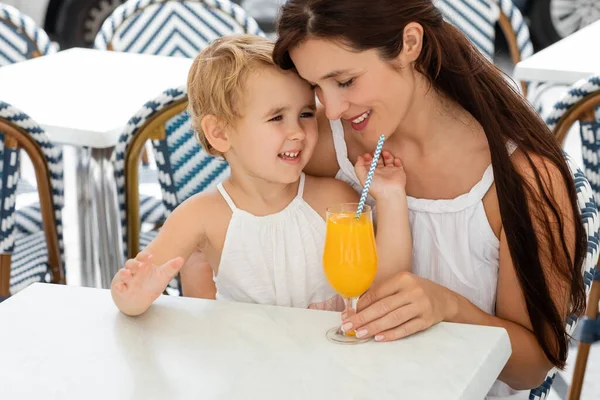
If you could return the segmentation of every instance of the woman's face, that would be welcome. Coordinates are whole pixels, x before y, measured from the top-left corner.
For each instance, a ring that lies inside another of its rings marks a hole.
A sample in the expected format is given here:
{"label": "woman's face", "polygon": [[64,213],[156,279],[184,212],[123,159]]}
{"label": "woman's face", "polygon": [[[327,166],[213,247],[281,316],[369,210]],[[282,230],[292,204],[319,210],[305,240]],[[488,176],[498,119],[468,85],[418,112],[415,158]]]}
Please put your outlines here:
{"label": "woman's face", "polygon": [[376,49],[359,52],[354,51],[339,42],[325,39],[310,38],[291,50],[290,55],[301,77],[313,85],[320,102],[324,105],[328,119],[332,120],[343,119],[367,140],[376,140],[382,133],[388,137],[401,127],[413,103],[416,84],[416,73],[404,51],[393,61],[383,61]]}

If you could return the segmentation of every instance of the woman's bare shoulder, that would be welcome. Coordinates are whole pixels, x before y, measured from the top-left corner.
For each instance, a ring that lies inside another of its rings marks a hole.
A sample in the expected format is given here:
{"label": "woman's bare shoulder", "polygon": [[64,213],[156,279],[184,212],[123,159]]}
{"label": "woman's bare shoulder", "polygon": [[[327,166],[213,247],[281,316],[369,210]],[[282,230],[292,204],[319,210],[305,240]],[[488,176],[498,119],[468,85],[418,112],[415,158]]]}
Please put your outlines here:
{"label": "woman's bare shoulder", "polygon": [[[572,207],[570,198],[570,194],[574,189],[572,180],[565,180],[563,167],[557,165],[550,159],[535,153],[522,151],[518,148],[510,158],[515,168],[522,178],[533,192],[527,195],[541,199],[548,196],[563,216],[572,224],[574,216],[571,213]],[[552,211],[547,204],[540,204],[541,208],[536,211],[541,211],[552,219],[553,215]],[[571,171],[566,173],[570,175]]]}
{"label": "woman's bare shoulder", "polygon": [[335,154],[335,150],[333,140],[331,126],[325,114],[324,109],[321,105],[317,111],[317,118],[319,133],[317,143],[311,159],[304,169],[307,174],[315,176],[328,177],[333,177],[337,174],[339,167]]}
{"label": "woman's bare shoulder", "polygon": [[[554,188],[552,192],[561,192],[566,189],[565,183],[562,178],[562,172],[559,166],[555,165],[551,160],[538,154],[531,152],[526,152],[518,148],[511,157],[512,164],[522,177],[527,182],[534,187],[538,186],[538,179],[535,173],[536,169],[542,183],[547,187]],[[564,184],[555,187],[551,184],[559,182]]]}

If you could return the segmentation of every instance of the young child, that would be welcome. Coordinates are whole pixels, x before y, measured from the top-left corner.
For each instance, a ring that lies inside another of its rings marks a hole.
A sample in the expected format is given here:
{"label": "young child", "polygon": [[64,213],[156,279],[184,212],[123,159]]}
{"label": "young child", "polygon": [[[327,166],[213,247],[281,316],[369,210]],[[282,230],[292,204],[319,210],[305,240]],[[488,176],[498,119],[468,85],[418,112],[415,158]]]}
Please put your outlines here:
{"label": "young child", "polygon": [[[358,201],[358,194],[345,183],[335,179],[306,176],[302,172],[313,152],[317,139],[317,124],[315,116],[315,95],[309,84],[292,72],[284,71],[275,66],[271,57],[273,44],[265,38],[243,35],[217,39],[198,55],[190,70],[188,80],[189,110],[194,128],[205,150],[216,156],[223,156],[230,165],[230,177],[218,186],[218,190],[202,192],[183,202],[169,217],[154,240],[133,259],[129,259],[113,279],[111,291],[115,303],[124,314],[139,315],[147,310],[194,251],[200,247],[212,269],[217,290],[216,299],[295,307],[334,308],[336,294],[326,280],[322,267],[326,210],[328,206]],[[399,160],[385,151],[370,188],[378,203],[378,229],[377,238],[379,265],[376,281],[385,279],[397,271],[410,269],[410,254],[398,254],[397,237],[411,238],[408,229],[408,210],[401,214],[395,210],[402,203],[406,209],[405,176]],[[364,183],[372,157],[366,154],[356,165],[357,175]]]}

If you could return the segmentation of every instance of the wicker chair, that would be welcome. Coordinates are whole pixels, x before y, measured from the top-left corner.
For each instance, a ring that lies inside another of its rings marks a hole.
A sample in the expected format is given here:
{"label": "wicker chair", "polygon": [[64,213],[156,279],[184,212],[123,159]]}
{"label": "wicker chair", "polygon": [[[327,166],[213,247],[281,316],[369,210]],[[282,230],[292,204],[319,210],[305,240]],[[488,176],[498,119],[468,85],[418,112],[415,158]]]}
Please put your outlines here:
{"label": "wicker chair", "polygon": [[[6,297],[10,294],[14,294],[34,282],[42,282],[65,283],[64,256],[62,233],[62,209],[64,205],[62,154],[57,147],[50,142],[42,128],[25,114],[6,103],[0,101],[0,134],[2,138],[0,153],[1,160],[0,219],[0,296]],[[25,151],[32,161],[35,171],[40,200],[43,230],[29,234],[17,235],[15,228],[16,211],[15,206],[16,183],[19,176],[19,155],[21,149]]]}
{"label": "wicker chair", "polygon": [[[215,38],[232,34],[249,34],[264,35],[255,20],[249,17],[241,7],[227,0],[129,0],[116,9],[104,23],[95,40],[94,47],[98,49],[159,55],[193,58]],[[168,213],[160,198],[142,196],[140,214],[142,222],[159,226]],[[149,168],[145,146],[142,150],[142,168],[140,173],[144,183],[158,182],[157,171]]]}
{"label": "wicker chair", "polygon": [[[229,167],[227,163],[210,155],[203,150],[195,137],[187,110],[187,91],[184,87],[165,90],[162,95],[150,101],[135,115],[131,118],[119,140],[115,150],[115,176],[121,216],[121,224],[126,258],[132,258],[156,236],[156,230],[144,232],[140,231],[138,178],[139,158],[144,144],[147,140],[151,140],[158,166],[163,202],[168,214],[191,195],[215,186],[229,175]],[[176,279],[167,291],[172,294],[182,293]]]}
{"label": "wicker chair", "polygon": [[[28,16],[11,6],[0,3],[0,68],[9,65],[38,57],[56,53],[59,49],[57,44],[53,43],[45,31],[41,28]],[[42,216],[39,201],[24,207],[18,208],[16,218],[16,228],[18,234],[29,234],[40,231],[42,227]],[[37,192],[36,186],[22,179],[18,181],[17,192],[17,204],[22,195]]]}
{"label": "wicker chair", "polygon": [[[600,74],[591,76],[576,83],[559,99],[545,121],[553,131],[558,140],[562,143],[570,129],[578,122],[582,145],[582,152],[585,175],[589,178],[596,204],[600,204],[600,166],[599,162],[600,152]],[[590,347],[593,342],[600,340],[600,317],[599,313],[600,291],[600,268],[596,267],[595,273],[591,270],[586,276],[586,288],[591,285],[585,317],[581,322],[573,336],[580,341],[577,354],[573,377],[569,392],[569,400],[576,400],[580,398]]]}

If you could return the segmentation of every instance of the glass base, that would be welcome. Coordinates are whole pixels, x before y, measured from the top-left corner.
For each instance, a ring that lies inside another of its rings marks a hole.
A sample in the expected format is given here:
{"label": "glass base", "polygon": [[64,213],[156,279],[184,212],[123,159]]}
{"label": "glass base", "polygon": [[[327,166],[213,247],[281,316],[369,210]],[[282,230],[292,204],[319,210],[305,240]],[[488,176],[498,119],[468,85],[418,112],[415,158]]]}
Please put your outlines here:
{"label": "glass base", "polygon": [[341,344],[358,344],[367,342],[372,340],[372,337],[360,338],[356,337],[354,331],[347,333],[349,334],[344,334],[344,333],[339,326],[330,329],[327,331],[326,336],[328,340],[334,343]]}

